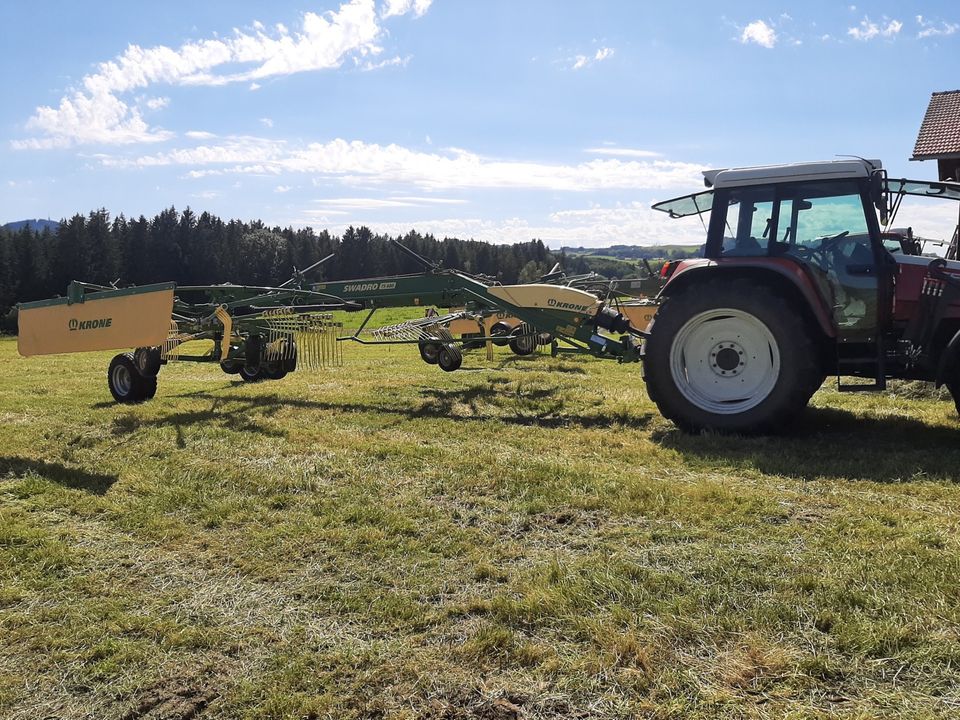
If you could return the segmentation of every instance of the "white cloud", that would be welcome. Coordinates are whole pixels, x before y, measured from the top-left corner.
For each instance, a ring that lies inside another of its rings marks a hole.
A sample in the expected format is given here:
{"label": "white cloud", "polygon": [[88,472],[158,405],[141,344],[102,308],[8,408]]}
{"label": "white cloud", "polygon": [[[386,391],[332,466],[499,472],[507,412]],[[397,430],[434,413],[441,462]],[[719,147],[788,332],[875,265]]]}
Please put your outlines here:
{"label": "white cloud", "polygon": [[213,133],[205,131],[186,131],[185,136],[191,139],[200,140],[212,139],[218,137]]}
{"label": "white cloud", "polygon": [[[353,207],[349,211],[333,208],[308,210],[289,221],[295,225],[315,225],[319,223],[334,233],[341,233],[350,225],[366,225],[375,232],[401,236],[413,228],[423,233],[498,243],[525,242],[538,237],[555,250],[564,245],[574,246],[599,247],[618,244],[655,245],[669,243],[697,245],[704,241],[705,233],[702,225],[696,218],[672,219],[664,213],[653,211],[648,203],[636,202],[621,205],[555,212],[537,222],[514,217],[490,220],[473,217],[449,218],[423,218],[415,220],[383,220],[363,215],[361,208]],[[341,221],[336,218],[346,215]]]}
{"label": "white cloud", "polygon": [[407,202],[417,205],[458,205],[467,204],[467,200],[462,199],[430,197],[402,196],[398,196],[393,198],[395,200]]}
{"label": "white cloud", "polygon": [[289,186],[283,185],[278,185],[274,190],[275,193],[285,193],[293,189]]}
{"label": "white cloud", "polygon": [[847,35],[858,41],[868,41],[878,37],[893,38],[901,31],[903,24],[901,21],[895,19],[891,20],[884,18],[883,25],[878,24],[870,20],[866,15],[857,27],[852,27],[847,30]]}
{"label": "white cloud", "polygon": [[408,55],[403,57],[397,56],[378,62],[362,61],[358,58],[356,61],[361,70],[367,72],[382,69],[388,67],[406,67],[413,56]]}
{"label": "white cloud", "polygon": [[432,0],[386,0],[381,11],[381,17],[384,18],[407,14],[412,10],[416,17],[421,17],[426,13],[432,3]]}
{"label": "white cloud", "polygon": [[376,210],[415,207],[417,204],[396,199],[360,198],[329,198],[317,202],[323,207],[318,210],[308,212],[315,213],[329,213],[331,208],[338,210],[340,209],[363,210]]}
{"label": "white cloud", "polygon": [[607,47],[601,47],[594,52],[592,56],[578,54],[573,57],[571,67],[572,70],[578,70],[608,59],[615,53],[615,49]]}
{"label": "white cloud", "polygon": [[[337,10],[322,14],[304,13],[300,28],[293,33],[280,24],[270,33],[261,23],[254,23],[252,32],[236,31],[226,39],[217,37],[185,43],[178,48],[159,46],[148,48],[132,45],[112,60],[99,64],[95,73],[85,76],[77,87],[64,96],[57,107],[40,106],[28,121],[27,128],[38,133],[37,137],[12,142],[15,148],[66,147],[84,143],[117,144],[155,142],[169,139],[173,133],[148,126],[142,116],[141,104],[136,100],[121,99],[125,94],[157,84],[188,86],[217,86],[246,81],[252,91],[265,78],[302,72],[335,69],[351,56],[366,61],[382,52],[378,42],[384,31],[378,20],[373,0],[347,0]],[[411,12],[421,16],[430,7],[430,0],[390,0],[385,17]],[[152,100],[147,100],[142,103],[149,110]],[[403,64],[395,59],[386,64]]]}
{"label": "white cloud", "polygon": [[263,125],[268,128],[272,128],[274,125],[273,119],[264,117],[265,118],[260,118],[259,122]]}
{"label": "white cloud", "polygon": [[777,44],[777,35],[773,27],[769,25],[763,20],[755,20],[747,25],[743,30],[739,41],[743,44],[753,43],[769,49],[772,49]]}
{"label": "white cloud", "polygon": [[615,51],[613,48],[605,47],[598,49],[594,56],[594,60],[598,62],[602,61],[607,59],[613,55]]}
{"label": "white cloud", "polygon": [[442,153],[427,153],[395,145],[382,145],[340,139],[290,148],[285,142],[238,136],[217,145],[204,145],[145,156],[136,159],[108,158],[100,161],[107,165],[144,167],[179,165],[191,166],[188,177],[228,174],[263,174],[301,173],[335,178],[348,184],[380,185],[393,182],[434,190],[446,188],[534,188],[576,192],[612,189],[695,187],[702,182],[698,165],[660,159],[641,160],[595,159],[573,165],[489,158],[461,149],[449,149]]}
{"label": "white cloud", "polygon": [[156,110],[161,109],[169,105],[170,98],[166,97],[154,97],[146,100],[144,104],[150,110]]}
{"label": "white cloud", "polygon": [[595,148],[587,148],[582,152],[601,155],[624,157],[645,158],[653,158],[662,157],[662,153],[640,149],[623,148],[612,146],[609,147]]}
{"label": "white cloud", "polygon": [[317,202],[323,209],[307,211],[311,214],[330,214],[344,209],[355,210],[379,210],[401,208],[424,207],[443,205],[457,205],[466,204],[466,200],[456,199],[409,196],[396,196],[388,198],[326,198]]}
{"label": "white cloud", "polygon": [[253,82],[248,87],[249,91],[254,91],[258,90],[262,87],[259,83]]}
{"label": "white cloud", "polygon": [[960,28],[960,24],[950,23],[943,21],[938,23],[934,21],[928,21],[921,15],[917,15],[915,19],[920,28],[917,37],[921,39],[939,36],[949,36],[955,34]]}
{"label": "white cloud", "polygon": [[[220,144],[208,145],[200,145],[188,148],[176,149],[162,154],[137,158],[133,160],[109,156],[101,158],[102,165],[115,167],[123,167],[130,166],[145,167],[179,165],[199,166],[223,163],[261,163],[282,159],[284,148],[284,142],[244,136],[225,138]],[[201,173],[193,176],[197,177],[214,173]]]}

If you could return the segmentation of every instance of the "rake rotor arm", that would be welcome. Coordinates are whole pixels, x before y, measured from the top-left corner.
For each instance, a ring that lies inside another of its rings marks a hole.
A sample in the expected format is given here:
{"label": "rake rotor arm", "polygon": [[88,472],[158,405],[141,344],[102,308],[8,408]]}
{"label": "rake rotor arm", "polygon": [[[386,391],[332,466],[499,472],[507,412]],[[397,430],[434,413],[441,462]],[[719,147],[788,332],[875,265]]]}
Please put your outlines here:
{"label": "rake rotor arm", "polygon": [[278,287],[284,288],[294,283],[302,282],[306,275],[307,274],[319,266],[335,257],[334,253],[331,254],[314,263],[305,269],[299,272],[295,267],[294,269],[293,276]]}
{"label": "rake rotor arm", "polygon": [[398,240],[392,239],[389,241],[405,254],[426,268],[431,271],[436,271],[440,269],[440,265],[432,262],[401,243]]}

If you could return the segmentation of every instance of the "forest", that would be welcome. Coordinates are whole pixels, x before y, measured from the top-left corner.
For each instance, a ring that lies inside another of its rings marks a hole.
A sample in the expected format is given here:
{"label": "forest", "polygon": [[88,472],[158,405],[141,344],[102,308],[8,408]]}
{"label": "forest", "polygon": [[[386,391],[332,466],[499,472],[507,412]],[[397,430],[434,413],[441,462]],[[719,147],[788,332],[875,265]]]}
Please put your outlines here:
{"label": "forest", "polygon": [[[367,227],[349,228],[339,237],[325,230],[270,227],[259,221],[224,220],[214,215],[169,207],[152,218],[127,219],[123,214],[114,217],[104,208],[62,220],[58,228],[37,230],[28,225],[14,231],[0,229],[0,331],[16,332],[11,310],[15,303],[62,295],[71,280],[121,286],[173,280],[179,284],[235,283],[257,285],[277,285],[290,277],[294,267],[302,269],[331,254],[335,256],[311,275],[312,279],[346,279],[422,271],[420,266],[396,249],[388,236],[374,234]],[[506,283],[534,281],[559,261],[568,274],[586,272],[592,268],[584,257],[553,253],[539,240],[505,246],[454,238],[437,238],[412,231],[395,239],[442,266],[488,275]],[[633,266],[623,263],[603,269],[606,275],[622,275],[631,271]]]}

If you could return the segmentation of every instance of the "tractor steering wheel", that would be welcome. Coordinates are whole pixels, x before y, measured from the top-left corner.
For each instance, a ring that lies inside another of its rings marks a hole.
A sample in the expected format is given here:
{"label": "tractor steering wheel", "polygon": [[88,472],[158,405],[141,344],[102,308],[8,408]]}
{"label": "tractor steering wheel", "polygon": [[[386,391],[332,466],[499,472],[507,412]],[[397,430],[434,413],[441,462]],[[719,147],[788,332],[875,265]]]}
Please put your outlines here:
{"label": "tractor steering wheel", "polygon": [[832,236],[826,236],[822,238],[818,250],[820,252],[824,252],[833,247],[850,234],[849,231],[846,230]]}
{"label": "tractor steering wheel", "polygon": [[805,262],[814,262],[818,257],[822,260],[825,259],[827,251],[831,250],[849,235],[849,231],[844,231],[835,235],[822,237],[817,239],[821,243],[817,246],[795,245],[790,248],[790,252],[800,259]]}

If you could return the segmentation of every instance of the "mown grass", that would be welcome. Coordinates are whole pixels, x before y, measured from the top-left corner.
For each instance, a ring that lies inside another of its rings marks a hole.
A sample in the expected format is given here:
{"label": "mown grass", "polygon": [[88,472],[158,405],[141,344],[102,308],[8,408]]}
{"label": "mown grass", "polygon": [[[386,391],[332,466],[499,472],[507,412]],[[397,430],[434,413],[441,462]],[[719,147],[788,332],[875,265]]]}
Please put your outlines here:
{"label": "mown grass", "polygon": [[587,359],[467,355],[464,370],[450,375],[423,364],[412,347],[345,348],[346,366],[248,386],[208,365],[172,364],[162,371],[156,400],[133,408],[111,403],[104,377],[110,354],[22,359],[9,339],[0,341],[0,716],[16,718],[298,718],[955,717],[960,710],[960,553],[958,549],[960,430],[951,402],[910,389],[877,396],[840,396],[826,385],[788,438],[683,436],[659,416],[644,392],[639,367]]}

